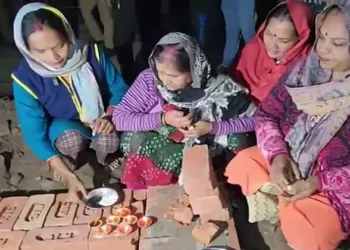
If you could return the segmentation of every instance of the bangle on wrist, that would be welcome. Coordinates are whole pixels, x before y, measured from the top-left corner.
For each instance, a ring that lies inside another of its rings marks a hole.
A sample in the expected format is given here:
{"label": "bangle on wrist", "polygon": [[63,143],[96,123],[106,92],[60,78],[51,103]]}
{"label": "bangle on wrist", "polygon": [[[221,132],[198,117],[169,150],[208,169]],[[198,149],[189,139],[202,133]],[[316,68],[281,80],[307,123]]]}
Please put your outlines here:
{"label": "bangle on wrist", "polygon": [[165,119],[165,113],[166,112],[162,113],[161,118],[161,122],[163,126],[167,126]]}

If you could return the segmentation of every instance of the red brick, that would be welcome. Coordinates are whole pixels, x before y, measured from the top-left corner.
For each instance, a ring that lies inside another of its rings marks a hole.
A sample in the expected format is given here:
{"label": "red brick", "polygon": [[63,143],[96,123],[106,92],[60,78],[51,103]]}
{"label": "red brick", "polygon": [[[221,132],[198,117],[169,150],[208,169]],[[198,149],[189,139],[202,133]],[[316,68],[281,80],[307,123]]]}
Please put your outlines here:
{"label": "red brick", "polygon": [[22,231],[16,231],[12,232],[1,232],[0,235],[0,250],[20,250],[20,246],[22,242],[24,236],[26,232]]}
{"label": "red brick", "polygon": [[209,151],[208,147],[206,145],[202,145],[184,149],[183,155],[182,170],[182,175],[184,186],[185,192],[191,196],[205,196],[212,195],[212,191],[217,188],[217,180],[212,164],[212,160]]}
{"label": "red brick", "polygon": [[200,242],[206,245],[207,245],[211,242],[213,238],[219,230],[219,227],[212,223],[206,223],[202,225],[196,225],[192,231],[192,234],[195,239]]}
{"label": "red brick", "polygon": [[185,208],[180,208],[175,210],[174,213],[174,219],[179,222],[185,224],[190,224],[192,221],[193,217],[193,213],[191,208],[187,207]]}
{"label": "red brick", "polygon": [[113,212],[122,207],[122,205],[120,204],[116,204],[118,205],[114,205],[114,206],[103,209],[103,217],[107,218],[108,217],[112,215],[114,215],[115,212]]}
{"label": "red brick", "polygon": [[144,189],[140,190],[134,190],[133,192],[133,196],[136,201],[145,201],[147,197],[147,189]]}
{"label": "red brick", "polygon": [[36,195],[30,196],[21,213],[17,221],[14,226],[14,230],[30,230],[43,227],[44,222],[46,217],[53,202],[55,197],[54,194],[48,194],[44,195]]}
{"label": "red brick", "polygon": [[73,220],[75,216],[77,210],[78,204],[76,203],[70,202],[68,199],[69,197],[67,193],[63,193],[65,194],[58,194],[56,197],[54,205],[51,208],[45,222],[45,227],[62,226],[68,226],[73,224]]}
{"label": "red brick", "polygon": [[30,231],[25,235],[21,248],[21,250],[46,250],[50,249],[57,250],[88,250],[88,241],[89,227],[86,225],[77,225],[79,226],[57,227],[51,227],[47,228],[37,229]]}
{"label": "red brick", "polygon": [[124,198],[122,204],[123,207],[129,207],[133,201],[133,191],[129,189],[125,189],[123,190],[124,192]]}
{"label": "red brick", "polygon": [[218,211],[221,211],[224,207],[221,199],[220,196],[210,196],[204,197],[194,198],[190,197],[191,206],[195,215],[206,214],[214,213]]}
{"label": "red brick", "polygon": [[76,215],[74,219],[74,225],[87,224],[88,224],[92,221],[102,216],[102,209],[98,208],[91,208],[87,206],[86,207],[83,203],[79,203],[78,208]]}
{"label": "red brick", "polygon": [[11,231],[16,221],[25,205],[27,200],[28,200],[28,197],[9,197],[11,198],[6,198],[0,201],[0,232]]}

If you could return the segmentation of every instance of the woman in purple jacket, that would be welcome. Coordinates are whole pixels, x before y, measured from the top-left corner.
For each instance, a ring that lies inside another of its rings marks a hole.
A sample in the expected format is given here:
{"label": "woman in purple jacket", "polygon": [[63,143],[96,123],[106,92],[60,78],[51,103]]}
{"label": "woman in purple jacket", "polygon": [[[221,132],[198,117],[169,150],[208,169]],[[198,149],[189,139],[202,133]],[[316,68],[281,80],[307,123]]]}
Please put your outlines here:
{"label": "woman in purple jacket", "polygon": [[247,136],[247,132],[253,131],[255,124],[254,119],[250,117],[255,111],[255,106],[248,98],[246,89],[232,81],[229,77],[222,75],[213,77],[206,57],[194,39],[182,33],[170,33],[162,38],[155,47],[149,59],[150,68],[142,72],[136,80],[120,104],[116,106],[113,116],[113,121],[118,131],[124,131],[121,141],[121,147],[126,157],[125,168],[122,177],[122,182],[132,189],[138,189],[154,185],[166,185],[172,182],[181,172],[182,151],[184,147],[190,147],[196,144],[208,144],[214,153],[220,152],[222,148],[237,150],[251,145],[251,136]]}

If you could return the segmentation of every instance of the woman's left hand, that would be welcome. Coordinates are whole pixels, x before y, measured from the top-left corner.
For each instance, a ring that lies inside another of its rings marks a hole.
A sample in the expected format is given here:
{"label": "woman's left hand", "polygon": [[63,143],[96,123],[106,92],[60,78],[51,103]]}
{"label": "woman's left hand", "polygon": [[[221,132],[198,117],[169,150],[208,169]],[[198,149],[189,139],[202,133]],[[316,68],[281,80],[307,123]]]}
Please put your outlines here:
{"label": "woman's left hand", "polygon": [[190,128],[187,130],[183,129],[179,129],[179,131],[180,131],[184,134],[185,138],[198,138],[204,135],[211,133],[213,127],[212,123],[204,121],[199,121]]}
{"label": "woman's left hand", "polygon": [[93,124],[92,131],[92,135],[94,136],[97,134],[109,134],[113,132],[114,130],[114,126],[110,120],[106,117],[102,118],[97,118]]}
{"label": "woman's left hand", "polygon": [[291,196],[282,196],[282,199],[288,202],[291,202],[304,199],[309,197],[319,190],[320,186],[319,180],[317,176],[312,176],[305,180],[300,180],[289,186],[287,188],[291,190],[295,190],[295,193],[290,195]]}

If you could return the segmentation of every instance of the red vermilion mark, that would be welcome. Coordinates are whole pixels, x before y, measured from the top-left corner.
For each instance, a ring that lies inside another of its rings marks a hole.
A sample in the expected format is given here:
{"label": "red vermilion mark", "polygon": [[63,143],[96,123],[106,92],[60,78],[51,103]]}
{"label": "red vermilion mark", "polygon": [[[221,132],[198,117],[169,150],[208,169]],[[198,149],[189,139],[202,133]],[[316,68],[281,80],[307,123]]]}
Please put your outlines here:
{"label": "red vermilion mark", "polygon": [[36,22],[35,25],[35,31],[42,31],[43,29],[43,24],[39,22]]}

